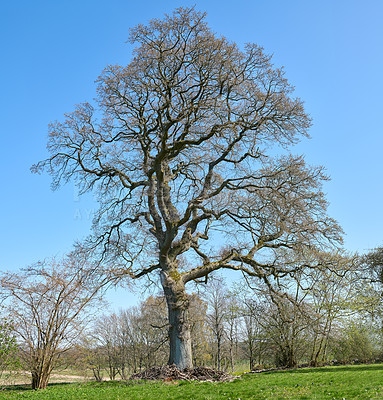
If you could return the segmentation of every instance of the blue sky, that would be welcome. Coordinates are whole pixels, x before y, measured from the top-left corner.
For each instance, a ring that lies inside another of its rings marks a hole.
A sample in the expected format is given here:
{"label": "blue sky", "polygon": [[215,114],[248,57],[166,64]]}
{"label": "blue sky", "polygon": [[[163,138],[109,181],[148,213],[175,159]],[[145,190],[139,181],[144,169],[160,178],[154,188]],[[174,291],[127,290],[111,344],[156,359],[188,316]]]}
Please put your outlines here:
{"label": "blue sky", "polygon": [[74,240],[83,238],[89,231],[94,204],[91,197],[79,200],[71,184],[55,192],[50,191],[50,176],[30,174],[29,167],[46,156],[47,127],[50,121],[63,119],[63,113],[72,111],[74,104],[94,99],[96,90],[95,80],[107,64],[128,64],[132,47],[126,43],[129,27],[157,18],[179,6],[196,5],[197,9],[207,11],[207,20],[213,30],[242,45],[247,42],[256,42],[272,54],[275,65],[285,67],[287,77],[296,88],[296,95],[303,99],[314,123],[311,132],[312,139],[297,145],[293,153],[304,153],[309,163],[324,165],[332,179],[325,187],[330,205],[329,212],[342,226],[345,232],[345,248],[362,252],[383,243],[382,180],[383,163],[382,159],[383,137],[382,133],[383,79],[383,2],[379,0],[354,1],[350,0],[300,1],[296,0],[176,1],[67,0],[63,1],[20,0],[16,1],[2,1],[0,6],[1,76],[0,106],[1,120],[0,170],[2,174],[0,203],[1,217],[0,244],[0,270],[15,269],[44,258],[64,253],[70,249]]}

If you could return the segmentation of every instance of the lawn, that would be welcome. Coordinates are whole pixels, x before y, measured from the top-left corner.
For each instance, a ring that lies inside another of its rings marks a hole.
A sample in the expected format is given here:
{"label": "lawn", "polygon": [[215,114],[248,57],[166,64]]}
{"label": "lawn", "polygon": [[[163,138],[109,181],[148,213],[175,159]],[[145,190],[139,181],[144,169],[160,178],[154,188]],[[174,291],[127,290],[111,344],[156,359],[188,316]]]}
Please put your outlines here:
{"label": "lawn", "polygon": [[83,383],[60,384],[56,383],[49,386],[46,390],[34,391],[22,386],[13,386],[5,387],[0,393],[0,399],[32,399],[67,400],[71,399],[94,400],[161,400],[165,399],[194,400],[207,400],[212,399],[239,400],[252,399],[256,400],[277,399],[383,399],[383,363],[374,365],[366,365],[314,368],[256,374],[246,374],[232,382],[222,383],[176,382],[109,382],[97,383],[93,382]]}

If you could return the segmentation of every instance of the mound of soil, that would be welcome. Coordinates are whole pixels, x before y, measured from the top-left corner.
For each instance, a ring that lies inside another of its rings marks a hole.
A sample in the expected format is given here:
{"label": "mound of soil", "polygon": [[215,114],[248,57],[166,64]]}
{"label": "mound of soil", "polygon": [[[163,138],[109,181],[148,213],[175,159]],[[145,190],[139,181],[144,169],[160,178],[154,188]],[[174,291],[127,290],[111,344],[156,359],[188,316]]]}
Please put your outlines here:
{"label": "mound of soil", "polygon": [[153,367],[139,373],[133,374],[129,379],[140,380],[162,380],[167,381],[180,380],[184,380],[217,381],[226,381],[231,380],[234,378],[225,372],[219,371],[204,367],[187,368],[180,370],[174,365],[165,365],[157,367]]}

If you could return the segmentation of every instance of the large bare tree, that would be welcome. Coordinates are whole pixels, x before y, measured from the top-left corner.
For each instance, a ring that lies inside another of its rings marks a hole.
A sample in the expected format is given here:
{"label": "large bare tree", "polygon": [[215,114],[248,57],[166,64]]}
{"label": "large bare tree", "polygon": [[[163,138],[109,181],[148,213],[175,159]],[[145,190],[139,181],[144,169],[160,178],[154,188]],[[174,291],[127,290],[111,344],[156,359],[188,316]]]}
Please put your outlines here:
{"label": "large bare tree", "polygon": [[130,42],[136,45],[131,62],[126,66],[113,65],[106,68],[98,80],[98,101],[96,109],[88,103],[80,105],[62,121],[50,124],[48,148],[51,157],[33,167],[36,172],[46,170],[52,175],[54,189],[71,179],[76,181],[82,192],[93,191],[99,195],[100,207],[94,221],[94,235],[91,244],[100,249],[104,260],[112,260],[116,275],[135,279],[158,273],[166,297],[169,311],[170,361],[180,367],[192,366],[190,330],[187,315],[189,301],[184,288],[188,282],[204,279],[212,272],[225,267],[265,279],[288,271],[289,265],[280,265],[274,251],[282,247],[297,251],[302,248],[339,240],[339,226],[326,215],[327,204],[321,189],[322,181],[326,179],[322,169],[306,166],[303,158],[288,155],[285,149],[306,135],[311,122],[300,99],[292,97],[293,89],[284,76],[283,70],[274,67],[261,48],[254,44],[247,44],[242,51],[235,43],[213,33],[206,24],[205,15],[192,9],[179,8],[172,15],[130,29]]}

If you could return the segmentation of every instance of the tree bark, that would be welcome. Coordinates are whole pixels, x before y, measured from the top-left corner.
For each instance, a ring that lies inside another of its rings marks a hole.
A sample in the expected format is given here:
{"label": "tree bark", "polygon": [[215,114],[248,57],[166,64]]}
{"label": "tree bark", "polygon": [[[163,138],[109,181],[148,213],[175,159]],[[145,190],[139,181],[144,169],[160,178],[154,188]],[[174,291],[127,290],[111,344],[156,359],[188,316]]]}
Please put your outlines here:
{"label": "tree bark", "polygon": [[32,371],[32,380],[31,385],[33,390],[42,389],[46,389],[48,384],[50,375],[50,371],[49,371],[45,369],[41,371]]}
{"label": "tree bark", "polygon": [[276,356],[276,363],[277,367],[282,367],[295,368],[297,365],[296,355],[294,350],[295,349],[287,345],[285,346],[280,346],[280,349]]}
{"label": "tree bark", "polygon": [[165,295],[168,307],[169,329],[170,350],[168,363],[176,365],[178,369],[193,368],[191,338],[191,331],[188,318],[189,300],[180,274],[174,270],[169,272],[161,271],[161,280]]}
{"label": "tree bark", "polygon": [[217,364],[216,366],[217,370],[221,371],[221,338],[220,335],[217,339]]}
{"label": "tree bark", "polygon": [[254,369],[255,365],[255,354],[253,346],[252,340],[251,338],[251,343],[249,343],[249,363],[250,371],[252,371]]}

